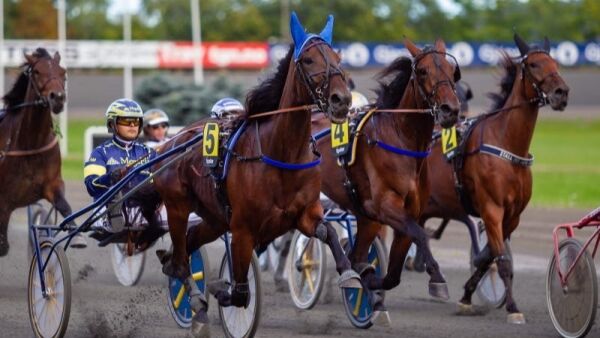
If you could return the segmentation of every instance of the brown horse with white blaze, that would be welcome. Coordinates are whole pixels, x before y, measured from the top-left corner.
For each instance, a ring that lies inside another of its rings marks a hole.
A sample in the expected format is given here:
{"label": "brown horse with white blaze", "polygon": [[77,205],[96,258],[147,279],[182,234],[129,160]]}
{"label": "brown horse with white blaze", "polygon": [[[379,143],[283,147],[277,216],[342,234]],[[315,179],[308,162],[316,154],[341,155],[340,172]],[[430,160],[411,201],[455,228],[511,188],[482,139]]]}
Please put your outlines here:
{"label": "brown horse with white blaze", "polygon": [[[447,286],[427,245],[425,232],[416,222],[427,200],[428,192],[425,163],[434,126],[436,120],[444,126],[451,126],[456,122],[460,104],[456,96],[455,83],[460,77],[459,66],[448,61],[454,59],[448,55],[443,40],[436,40],[435,45],[420,49],[406,38],[405,44],[413,59],[406,57],[398,58],[379,74],[380,89],[376,109],[372,115],[366,115],[363,129],[356,132],[356,147],[353,165],[338,165],[338,159],[331,150],[331,134],[319,142],[318,147],[324,158],[322,166],[327,175],[323,176],[322,191],[344,209],[351,211],[357,218],[357,239],[350,256],[354,269],[360,273],[365,287],[372,290],[382,289],[389,290],[399,284],[405,256],[412,240],[427,253],[428,271],[431,275],[430,292],[435,297],[448,299]],[[371,267],[367,262],[369,247],[383,224],[390,225],[394,230],[394,237],[390,252],[388,274],[382,279],[375,276]],[[313,123],[313,134],[328,128],[328,121],[321,119]],[[376,312],[384,310],[382,301],[375,305]],[[393,75],[391,81],[385,83],[384,79]],[[351,185],[354,193],[347,191]]]}
{"label": "brown horse with white blaze", "polygon": [[64,196],[64,183],[61,176],[61,154],[53,128],[52,113],[57,114],[62,111],[66,98],[65,90],[66,72],[60,65],[60,56],[57,52],[51,57],[44,48],[39,48],[30,55],[25,54],[26,62],[22,65],[23,69],[13,87],[3,98],[5,103],[4,114],[0,116],[0,256],[5,256],[9,249],[7,233],[10,216],[16,208],[23,207],[44,198],[54,205],[64,218],[71,213],[71,209]]}
{"label": "brown horse with white blaze", "polygon": [[516,61],[504,53],[502,64],[505,74],[501,82],[501,92],[492,96],[495,103],[490,112],[476,118],[467,139],[462,158],[462,168],[455,173],[464,192],[462,200],[457,193],[452,165],[444,160],[439,142],[435,144],[428,162],[430,184],[432,188],[429,202],[420,219],[422,225],[428,218],[435,217],[470,222],[468,208],[475,216],[480,215],[485,225],[488,243],[474,259],[476,270],[464,286],[465,292],[459,304],[461,312],[470,313],[472,309],[471,298],[480,280],[494,261],[497,265],[499,274],[506,288],[506,307],[509,323],[524,323],[525,319],[518,309],[512,293],[513,269],[504,244],[519,224],[521,214],[529,202],[532,191],[532,176],[530,166],[534,159],[528,154],[540,106],[548,104],[555,110],[564,110],[567,104],[569,88],[559,74],[557,62],[549,55],[550,43],[545,39],[543,48],[530,46],[516,34],[514,38],[521,55]]}
{"label": "brown horse with white blaze", "polygon": [[[220,292],[216,294],[222,306],[245,306],[249,300],[247,274],[254,248],[268,243],[291,229],[297,229],[308,236],[317,237],[329,245],[336,260],[341,286],[359,286],[358,276],[353,270],[340,245],[333,227],[322,223],[323,213],[319,198],[321,179],[319,166],[303,164],[316,163],[311,145],[311,110],[315,104],[335,122],[343,121],[347,115],[351,97],[340,63],[340,57],[330,46],[334,17],[330,16],[324,30],[318,35],[305,33],[296,16],[292,13],[291,26],[294,42],[285,58],[281,60],[275,74],[249,93],[246,102],[245,129],[232,149],[228,151],[232,156],[226,178],[221,183],[229,206],[225,207],[208,169],[198,165],[203,162],[201,151],[196,151],[185,156],[177,163],[156,176],[154,184],[166,206],[173,247],[172,257],[163,257],[163,272],[186,281],[189,288],[196,284],[189,279],[188,255],[204,244],[211,242],[229,230],[232,235],[231,247],[234,285],[231,294]],[[208,321],[206,303],[200,293],[200,302],[194,301],[194,332],[203,329]],[[179,137],[166,144],[163,149],[182,143],[195,135],[193,131],[209,121],[204,120],[193,125]],[[205,221],[186,232],[188,215],[193,211],[197,212]],[[269,116],[255,117],[258,113],[279,111]]]}

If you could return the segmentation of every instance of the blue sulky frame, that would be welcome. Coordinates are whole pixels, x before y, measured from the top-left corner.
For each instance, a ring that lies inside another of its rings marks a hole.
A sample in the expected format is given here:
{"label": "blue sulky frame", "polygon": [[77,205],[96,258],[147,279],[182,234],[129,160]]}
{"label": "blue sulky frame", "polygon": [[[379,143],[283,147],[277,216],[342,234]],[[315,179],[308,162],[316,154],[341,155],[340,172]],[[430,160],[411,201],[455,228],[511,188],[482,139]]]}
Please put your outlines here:
{"label": "blue sulky frame", "polygon": [[[102,216],[105,211],[101,211],[103,206],[118,194],[125,185],[129,182],[140,172],[148,168],[157,163],[169,158],[175,154],[179,154],[171,159],[138,185],[126,193],[121,199],[125,199],[135,192],[156,175],[193,149],[193,147],[201,141],[204,133],[200,133],[189,140],[157,156],[153,159],[133,169],[124,177],[106,192],[96,201],[84,208],[68,216],[58,225],[39,225],[29,224],[29,228],[37,261],[38,271],[40,279],[40,286],[42,290],[42,296],[47,297],[44,273],[51,256],[57,246],[62,242],[67,241],[63,249],[66,251],[71,241],[76,234],[88,231],[91,224]],[[38,230],[46,230],[49,234],[52,232],[69,231],[69,233],[64,237],[54,241],[47,258],[43,262],[40,253],[40,249],[38,237]],[[93,210],[94,210],[85,220],[80,226],[73,226],[67,225],[77,218]]]}

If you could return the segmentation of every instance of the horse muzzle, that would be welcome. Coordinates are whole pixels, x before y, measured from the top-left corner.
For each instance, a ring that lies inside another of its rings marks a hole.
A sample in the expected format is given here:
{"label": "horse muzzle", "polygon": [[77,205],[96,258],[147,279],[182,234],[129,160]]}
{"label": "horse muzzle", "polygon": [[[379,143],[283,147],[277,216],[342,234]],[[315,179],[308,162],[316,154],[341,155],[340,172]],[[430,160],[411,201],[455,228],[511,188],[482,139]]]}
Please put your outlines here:
{"label": "horse muzzle", "polygon": [[447,104],[441,104],[437,109],[436,113],[436,117],[440,125],[444,128],[448,128],[453,126],[457,122],[459,110],[458,107],[453,107]]}
{"label": "horse muzzle", "polygon": [[54,92],[54,91],[49,93],[46,99],[51,108],[51,109],[54,114],[58,114],[63,111],[65,102],[66,100],[66,96],[64,92]]}
{"label": "horse muzzle", "polygon": [[569,88],[565,86],[560,86],[556,88],[550,93],[546,95],[550,105],[553,110],[564,111],[568,103],[568,98]]}
{"label": "horse muzzle", "polygon": [[338,93],[332,93],[329,98],[328,103],[328,114],[333,123],[340,123],[344,122],[347,117],[349,109],[351,102],[351,96]]}

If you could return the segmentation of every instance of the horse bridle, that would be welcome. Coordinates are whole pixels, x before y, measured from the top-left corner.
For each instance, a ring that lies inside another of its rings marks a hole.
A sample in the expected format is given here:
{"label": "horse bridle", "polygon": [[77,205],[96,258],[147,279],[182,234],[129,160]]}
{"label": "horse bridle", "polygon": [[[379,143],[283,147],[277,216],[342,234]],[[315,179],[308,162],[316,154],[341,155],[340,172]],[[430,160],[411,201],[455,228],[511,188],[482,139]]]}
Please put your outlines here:
{"label": "horse bridle", "polygon": [[[28,76],[30,84],[34,90],[38,98],[33,102],[40,101],[43,107],[50,107],[52,110],[52,102],[47,97],[43,96],[41,92],[42,92],[51,81],[57,80],[64,91],[64,84],[60,80],[59,76],[51,76],[45,81],[41,87],[39,87],[35,78],[35,74],[34,69],[38,62],[42,61],[42,59],[38,59],[25,70],[25,74]],[[57,64],[52,58],[50,63]]]}
{"label": "horse bridle", "polygon": [[524,76],[529,79],[536,93],[536,97],[530,101],[537,104],[540,108],[548,103],[548,99],[546,94],[541,88],[547,79],[554,76],[559,76],[559,73],[556,71],[550,73],[545,76],[538,82],[531,72],[529,68],[530,66],[525,62],[529,56],[533,54],[542,53],[547,55],[551,57],[548,51],[537,49],[527,53],[522,59],[520,63]]}
{"label": "horse bridle", "polygon": [[[412,72],[414,81],[413,83],[423,100],[428,104],[429,108],[437,123],[439,118],[439,112],[442,111],[438,108],[438,104],[434,99],[439,88],[444,85],[449,86],[456,95],[456,89],[455,82],[451,80],[451,77],[443,71],[442,72],[446,78],[435,83],[431,92],[428,95],[424,90],[418,80],[417,67],[420,61],[426,56],[430,54],[436,54],[443,55],[446,57],[451,57],[454,61],[455,66],[457,70],[459,66],[454,56],[448,53],[434,50],[428,50],[416,56],[412,63]],[[436,67],[441,70],[441,66],[437,58],[434,57],[434,63]]]}
{"label": "horse bridle", "polygon": [[[345,74],[338,65],[333,64],[323,49],[322,45],[328,45],[326,42],[320,39],[316,39],[316,40],[303,49],[303,53],[316,46],[326,62],[326,66],[325,70],[309,74],[308,75],[301,63],[301,58],[298,58],[295,62],[296,71],[299,73],[302,80],[313,101],[318,107],[323,112],[327,115],[331,114],[329,110],[328,100],[326,96],[329,92],[329,84],[331,77],[337,75],[341,76],[344,81],[346,81]],[[313,79],[316,77],[321,75],[325,73],[325,80],[320,83],[320,85]]]}

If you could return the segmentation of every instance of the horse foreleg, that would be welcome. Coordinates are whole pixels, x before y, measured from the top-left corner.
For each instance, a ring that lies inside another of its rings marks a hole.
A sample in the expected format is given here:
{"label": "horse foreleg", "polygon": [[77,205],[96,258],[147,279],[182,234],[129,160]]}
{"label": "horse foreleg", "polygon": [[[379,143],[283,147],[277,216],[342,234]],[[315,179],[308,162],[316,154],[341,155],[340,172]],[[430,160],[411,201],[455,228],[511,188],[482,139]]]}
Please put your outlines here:
{"label": "horse foreleg", "polygon": [[393,227],[396,231],[402,232],[412,238],[417,248],[422,253],[426,266],[426,272],[430,275],[429,288],[429,292],[432,297],[444,300],[448,300],[449,296],[447,284],[440,270],[437,262],[434,258],[429,247],[427,235],[422,227],[418,224],[414,218],[406,213],[403,208],[404,204],[400,198],[394,197],[385,199],[382,205],[382,223],[388,224]]}
{"label": "horse foreleg", "polygon": [[298,230],[308,237],[316,237],[323,242],[327,244],[331,251],[336,263],[336,270],[340,275],[338,285],[343,288],[362,288],[359,275],[352,269],[350,261],[344,252],[340,244],[336,231],[330,223],[322,221],[323,217],[323,210],[320,201],[317,201],[307,207],[301,217],[297,226]]}
{"label": "horse foreleg", "polygon": [[173,249],[172,256],[167,260],[161,260],[163,263],[163,273],[174,278],[185,280],[190,274],[187,251],[187,243],[186,238],[188,217],[190,212],[190,210],[185,203],[174,203],[166,205],[170,236],[172,241]]}
{"label": "horse foreleg", "polygon": [[[517,324],[524,324],[525,320],[524,316],[518,309],[512,293],[513,269],[511,258],[507,255],[504,240],[509,237],[510,234],[502,234],[502,228],[499,228],[499,234],[493,233],[492,235],[488,230],[488,238],[494,237],[495,240],[490,242],[492,252],[496,253],[496,259],[498,267],[498,272],[505,285],[506,299],[506,309],[509,313],[507,319],[508,323]],[[508,226],[509,232],[518,226],[520,219],[519,217],[514,217],[508,221]]]}
{"label": "horse foreleg", "polygon": [[7,256],[9,249],[8,237],[7,236],[8,225],[10,218],[11,212],[7,210],[0,210],[0,257]]}
{"label": "horse foreleg", "polygon": [[360,275],[364,283],[368,288],[373,289],[373,288],[369,281],[375,277],[375,269],[368,261],[368,255],[370,247],[381,228],[381,224],[361,216],[357,216],[357,232],[354,245],[351,249],[349,257],[353,267]]}
{"label": "horse foreleg", "polygon": [[239,307],[248,307],[250,299],[248,277],[248,273],[255,243],[253,234],[243,224],[237,223],[232,219],[231,227],[232,231],[232,237],[231,246],[233,279],[231,297],[231,305]]}

